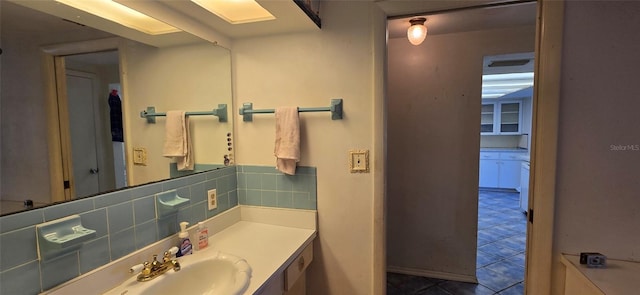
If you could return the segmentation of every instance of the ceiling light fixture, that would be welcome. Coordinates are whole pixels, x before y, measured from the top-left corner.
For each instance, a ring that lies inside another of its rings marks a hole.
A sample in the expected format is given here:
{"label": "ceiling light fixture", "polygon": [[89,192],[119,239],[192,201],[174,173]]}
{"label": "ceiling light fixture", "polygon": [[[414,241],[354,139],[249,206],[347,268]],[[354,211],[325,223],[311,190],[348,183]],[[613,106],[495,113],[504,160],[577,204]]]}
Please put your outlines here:
{"label": "ceiling light fixture", "polygon": [[189,0],[221,18],[231,24],[238,24],[271,20],[276,19],[273,15],[254,0],[238,0],[230,1],[208,0]]}
{"label": "ceiling light fixture", "polygon": [[418,17],[410,19],[410,26],[407,31],[407,36],[410,43],[414,45],[418,45],[422,43],[425,39],[427,34],[427,27],[423,24],[426,22],[426,18],[422,17]]}
{"label": "ceiling light fixture", "polygon": [[56,1],[91,14],[120,24],[127,27],[140,31],[147,34],[154,35],[164,34],[168,33],[179,32],[180,30],[167,24],[150,17],[137,11],[117,3],[110,0],[95,0],[91,1],[81,0],[54,0]]}

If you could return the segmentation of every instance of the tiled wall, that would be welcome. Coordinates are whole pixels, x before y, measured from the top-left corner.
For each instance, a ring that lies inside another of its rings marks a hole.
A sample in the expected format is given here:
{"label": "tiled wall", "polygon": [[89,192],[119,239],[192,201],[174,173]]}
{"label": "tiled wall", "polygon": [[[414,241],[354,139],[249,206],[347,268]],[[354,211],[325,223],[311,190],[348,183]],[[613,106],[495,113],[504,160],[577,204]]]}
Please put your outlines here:
{"label": "tiled wall", "polygon": [[[193,224],[214,216],[238,204],[236,167],[229,167],[221,169],[105,194],[94,197],[0,217],[0,294],[36,294],[128,254],[175,233],[178,231],[178,222],[187,221]],[[41,223],[74,214],[79,214],[85,227],[96,230],[96,238],[85,243],[81,249],[49,261],[38,261],[35,225]],[[154,194],[176,188],[179,196],[190,199],[189,205],[180,209],[178,213],[156,220]],[[217,188],[218,209],[207,211],[206,191],[213,188]]]}
{"label": "tiled wall", "polygon": [[[239,204],[316,210],[316,167],[298,167],[294,176],[284,175],[271,166],[234,166],[105,194],[94,197],[0,217],[0,294],[36,294],[85,273],[178,232],[178,222],[186,221],[193,225]],[[79,214],[85,227],[97,231],[96,238],[85,243],[81,249],[49,261],[39,261],[37,256],[36,235],[35,225],[74,214]],[[189,205],[179,210],[177,214],[156,219],[154,195],[175,188],[179,196],[190,199]],[[206,196],[207,190],[217,188],[218,207],[214,210],[207,210]]]}
{"label": "tiled wall", "polygon": [[238,190],[238,198],[240,204],[261,206],[316,210],[317,198],[316,192],[317,192],[316,167],[297,167],[296,171],[296,175],[286,175],[278,171],[272,166],[237,166]]}

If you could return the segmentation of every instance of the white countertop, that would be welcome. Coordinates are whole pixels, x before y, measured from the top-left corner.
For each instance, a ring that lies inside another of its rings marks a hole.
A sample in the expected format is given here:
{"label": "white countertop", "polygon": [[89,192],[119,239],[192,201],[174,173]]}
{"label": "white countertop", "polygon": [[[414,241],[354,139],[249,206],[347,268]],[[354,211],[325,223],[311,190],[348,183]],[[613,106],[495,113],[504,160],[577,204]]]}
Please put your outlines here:
{"label": "white countertop", "polygon": [[611,295],[616,295],[637,294],[640,289],[640,263],[636,262],[607,259],[605,268],[589,268],[579,263],[580,256],[576,255],[563,254],[560,259],[566,267],[575,269],[585,277],[596,287],[601,290],[604,294]]}
{"label": "white countertop", "polygon": [[528,152],[528,149],[522,148],[513,147],[509,148],[497,147],[484,147],[479,149],[481,150],[479,151],[496,152]]}
{"label": "white countertop", "polygon": [[[249,286],[244,294],[253,294],[263,288],[270,278],[282,271],[311,243],[316,236],[317,221],[316,211],[246,206],[237,206],[204,222],[210,231],[209,245],[206,249],[199,251],[194,251],[194,256],[220,252],[231,254],[245,259],[252,268],[252,275]],[[177,237],[171,237],[158,242],[81,276],[43,293],[44,294],[88,294],[86,290],[92,290],[96,294],[101,294],[119,285],[133,276],[127,272],[130,267],[149,259],[154,254],[160,254],[176,243]]]}
{"label": "white countertop", "polygon": [[480,152],[485,152],[496,153],[500,152],[511,153],[518,153],[517,159],[523,161],[530,162],[530,156],[529,151],[528,149],[520,148],[497,148],[485,147],[487,148],[482,148],[481,147]]}
{"label": "white countertop", "polygon": [[209,239],[209,250],[225,252],[244,258],[252,268],[252,275],[249,287],[244,294],[253,294],[265,285],[271,276],[284,270],[293,260],[315,237],[315,231],[311,230],[265,224],[253,222],[240,221],[215,235]]}

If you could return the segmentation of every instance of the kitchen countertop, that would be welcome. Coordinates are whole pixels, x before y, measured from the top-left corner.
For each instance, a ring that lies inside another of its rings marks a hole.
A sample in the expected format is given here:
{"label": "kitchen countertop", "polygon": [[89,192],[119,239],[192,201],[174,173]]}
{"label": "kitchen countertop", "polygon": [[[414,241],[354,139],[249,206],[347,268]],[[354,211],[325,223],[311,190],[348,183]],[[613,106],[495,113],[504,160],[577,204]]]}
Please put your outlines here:
{"label": "kitchen countertop", "polygon": [[487,148],[482,148],[481,147],[480,152],[501,152],[510,153],[512,152],[523,153],[523,154],[516,156],[518,160],[527,161],[525,162],[530,162],[530,154],[528,149],[522,148],[505,148],[489,147],[485,147]]}
{"label": "kitchen countertop", "polygon": [[490,152],[528,152],[528,149],[524,148],[510,148],[490,147],[486,147],[484,148],[480,148],[480,151],[483,152],[485,151]]}

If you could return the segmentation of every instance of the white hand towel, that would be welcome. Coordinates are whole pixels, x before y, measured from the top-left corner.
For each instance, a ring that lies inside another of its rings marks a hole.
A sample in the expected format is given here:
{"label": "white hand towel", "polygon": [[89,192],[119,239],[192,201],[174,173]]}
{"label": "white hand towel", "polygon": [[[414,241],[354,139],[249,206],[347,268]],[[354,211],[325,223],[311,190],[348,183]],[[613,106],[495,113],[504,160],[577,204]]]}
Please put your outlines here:
{"label": "white hand towel", "polygon": [[300,132],[298,111],[298,107],[279,107],[275,109],[276,127],[276,134],[274,154],[276,158],[276,169],[286,174],[295,175],[296,165],[300,158]]}
{"label": "white hand towel", "polygon": [[190,142],[189,121],[184,111],[168,111],[166,115],[165,139],[163,149],[163,156],[173,158],[176,160],[177,166],[177,170],[193,170],[194,167],[192,146]]}

